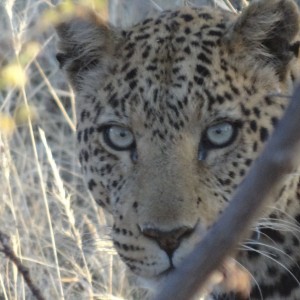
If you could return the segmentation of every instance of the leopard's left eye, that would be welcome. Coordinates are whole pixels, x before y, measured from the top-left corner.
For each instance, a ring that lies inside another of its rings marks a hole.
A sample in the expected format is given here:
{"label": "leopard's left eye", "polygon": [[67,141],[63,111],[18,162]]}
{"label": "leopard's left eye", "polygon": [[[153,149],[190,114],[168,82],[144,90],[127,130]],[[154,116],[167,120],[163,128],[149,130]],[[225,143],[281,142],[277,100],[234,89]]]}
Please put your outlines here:
{"label": "leopard's left eye", "polygon": [[133,147],[135,142],[133,133],[128,129],[124,127],[116,125],[110,125],[112,126],[107,126],[104,130],[104,140],[108,146],[115,150],[120,151],[128,150]]}
{"label": "leopard's left eye", "polygon": [[202,138],[201,145],[203,147],[207,150],[226,147],[233,143],[237,136],[238,130],[241,126],[240,122],[236,121],[237,122],[231,122],[225,121],[213,125],[207,128]]}
{"label": "leopard's left eye", "polygon": [[229,144],[231,141],[234,134],[234,130],[233,125],[227,122],[217,124],[210,127],[206,130],[205,136],[207,141],[212,145],[216,147],[223,147]]}
{"label": "leopard's left eye", "polygon": [[205,160],[207,155],[208,151],[212,150],[226,147],[233,143],[237,137],[238,129],[242,127],[242,123],[239,121],[230,122],[228,121],[224,121],[215,124],[207,128],[202,137],[199,147],[198,160]]}

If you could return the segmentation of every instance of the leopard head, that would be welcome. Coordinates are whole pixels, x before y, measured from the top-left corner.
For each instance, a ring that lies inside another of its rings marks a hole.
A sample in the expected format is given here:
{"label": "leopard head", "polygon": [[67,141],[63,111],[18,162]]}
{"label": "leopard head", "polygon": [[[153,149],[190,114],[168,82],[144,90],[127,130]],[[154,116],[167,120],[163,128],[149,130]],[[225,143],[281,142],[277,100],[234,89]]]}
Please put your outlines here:
{"label": "leopard head", "polygon": [[[163,12],[126,30],[119,30],[100,20],[95,13],[79,8],[76,15],[58,25],[57,30],[60,39],[58,59],[74,88],[77,100],[77,126],[79,157],[88,186],[97,202],[113,215],[114,221],[112,237],[119,255],[133,272],[140,276],[148,278],[160,278],[178,265],[215,222],[228,204],[233,194],[259,153],[287,104],[287,99],[276,95],[289,93],[293,79],[292,71],[296,68],[298,45],[294,40],[299,32],[299,13],[296,5],[290,0],[266,0],[253,3],[239,15],[214,8],[185,8]],[[287,199],[283,196],[273,201],[275,206],[285,209]]]}

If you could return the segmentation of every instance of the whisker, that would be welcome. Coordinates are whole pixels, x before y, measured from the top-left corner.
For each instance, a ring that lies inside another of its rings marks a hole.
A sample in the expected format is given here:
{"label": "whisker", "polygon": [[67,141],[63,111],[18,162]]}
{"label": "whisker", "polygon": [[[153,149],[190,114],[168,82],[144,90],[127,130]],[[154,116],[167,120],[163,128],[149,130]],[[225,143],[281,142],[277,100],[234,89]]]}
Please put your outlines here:
{"label": "whisker", "polygon": [[259,223],[268,222],[272,223],[273,224],[286,224],[297,228],[298,227],[300,228],[299,226],[295,225],[295,223],[293,222],[287,221],[289,220],[284,220],[273,218],[263,218],[259,220]]}
{"label": "whisker", "polygon": [[263,300],[263,297],[261,289],[258,282],[257,281],[252,273],[243,265],[235,259],[233,259],[235,262],[237,264],[250,275],[251,278],[257,287],[260,295],[261,300]]}
{"label": "whisker", "polygon": [[296,281],[299,286],[300,286],[300,283],[296,276],[284,265],[277,260],[275,259],[271,256],[267,254],[263,251],[258,250],[249,246],[244,245],[242,246],[246,249],[244,250],[250,250],[260,254],[268,258],[280,266],[290,274],[292,278]]}
{"label": "whisker", "polygon": [[[285,211],[277,207],[273,206],[267,206],[270,208],[274,210],[275,211],[277,211],[281,213],[287,217],[292,221],[294,222],[295,220],[293,216],[289,214]],[[276,219],[275,217],[274,219]]]}
{"label": "whisker", "polygon": [[288,221],[289,220],[292,221],[289,223],[295,224],[295,220],[294,217],[282,210],[278,208],[273,207],[269,207],[275,211],[277,211],[282,214],[288,219],[288,220],[284,220],[285,219],[280,218],[280,219],[275,217],[271,218],[273,217],[269,217],[261,218],[262,219],[270,219],[276,221],[290,222]]}
{"label": "whisker", "polygon": [[298,226],[295,222],[294,218],[293,217],[291,221],[287,220],[278,219],[274,218],[262,218],[261,220],[266,222],[268,221],[272,221],[270,222],[277,223],[286,224],[296,227],[294,228],[299,228],[300,230],[300,226]]}
{"label": "whisker", "polygon": [[258,250],[249,246],[245,245],[240,245],[242,246],[237,249],[241,251],[247,250],[245,251],[247,251],[251,250],[252,252],[252,250],[258,253],[270,256],[274,256],[275,255],[270,252],[261,250]]}
{"label": "whisker", "polygon": [[254,241],[250,241],[243,244],[246,245],[258,245],[269,248],[278,252],[284,255],[288,258],[299,267],[298,263],[294,260],[292,256],[289,255],[282,250],[275,247],[267,244]]}
{"label": "whisker", "polygon": [[297,227],[292,225],[293,224],[284,223],[286,224],[282,223],[280,225],[280,222],[262,222],[260,223],[259,224],[260,229],[261,228],[278,229],[283,232],[296,232],[300,233],[300,228]]}
{"label": "whisker", "polygon": [[[260,232],[260,235],[264,237],[268,240],[272,242],[274,245],[278,245],[276,241],[275,241],[268,235],[263,232]],[[252,241],[258,241],[259,239],[256,240],[252,239]],[[268,227],[263,227],[262,229],[266,228],[270,228]]]}
{"label": "whisker", "polygon": [[275,228],[285,232],[290,231],[288,232],[292,232],[294,231],[299,233],[300,231],[300,226],[298,226],[295,222],[294,218],[286,214],[286,216],[292,220],[291,222],[287,220],[282,220],[275,218],[261,218],[256,225],[255,229],[257,229],[257,227],[261,227],[274,229]]}

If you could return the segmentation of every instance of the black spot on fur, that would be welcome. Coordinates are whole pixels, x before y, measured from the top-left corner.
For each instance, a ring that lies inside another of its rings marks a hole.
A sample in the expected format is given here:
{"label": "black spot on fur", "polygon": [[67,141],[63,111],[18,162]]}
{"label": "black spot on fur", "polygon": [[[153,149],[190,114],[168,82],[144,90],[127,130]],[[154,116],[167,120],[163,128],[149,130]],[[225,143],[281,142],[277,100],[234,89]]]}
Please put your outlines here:
{"label": "black spot on fur", "polygon": [[149,56],[151,48],[150,44],[149,46],[148,44],[146,48],[143,52],[142,55],[142,57],[145,59]]}
{"label": "black spot on fur", "polygon": [[246,159],[245,161],[245,165],[250,166],[252,162],[252,160],[250,159]]}
{"label": "black spot on fur", "polygon": [[280,232],[270,228],[261,228],[260,230],[262,234],[266,235],[267,236],[272,240],[280,244],[284,243],[285,239],[283,235]]}
{"label": "black spot on fur", "polygon": [[132,91],[137,85],[137,80],[132,80],[131,82],[130,80],[129,86]]}
{"label": "black spot on fur", "polygon": [[198,14],[199,18],[202,18],[206,20],[212,20],[213,18],[210,14],[206,13],[200,13]]}
{"label": "black spot on fur", "polygon": [[131,70],[126,74],[125,79],[127,81],[131,80],[135,78],[136,78],[137,74],[137,68],[135,68]]}
{"label": "black spot on fur", "polygon": [[260,118],[260,111],[258,107],[254,107],[253,110],[254,113],[257,118]]}
{"label": "black spot on fur", "polygon": [[114,187],[117,187],[118,183],[118,182],[114,180],[112,183],[113,188]]}
{"label": "black spot on fur", "polygon": [[202,85],[204,80],[203,79],[203,78],[197,76],[193,76],[195,77],[193,78],[196,83],[197,84],[201,86]]}
{"label": "black spot on fur", "polygon": [[89,190],[92,191],[95,186],[97,186],[96,182],[92,179],[90,181],[89,179],[88,186]]}
{"label": "black spot on fur", "polygon": [[269,266],[267,269],[267,271],[268,275],[272,277],[276,277],[278,273],[277,267],[276,269],[274,266]]}
{"label": "black spot on fur", "polygon": [[86,128],[83,133],[83,140],[86,144],[88,142],[89,132],[87,128]]}
{"label": "black spot on fur", "polygon": [[83,131],[78,131],[77,134],[77,141],[80,143],[81,142],[82,132]]}
{"label": "black spot on fur", "polygon": [[247,250],[247,257],[250,259],[248,260],[253,260],[257,259],[260,255],[259,253],[260,249],[258,245],[251,245],[251,247],[252,249]]}
{"label": "black spot on fur", "polygon": [[[206,40],[204,40],[203,43],[204,46],[213,47],[215,46],[215,42]],[[211,51],[210,49],[210,53],[213,53]],[[205,47],[201,48],[204,49],[205,49]]]}
{"label": "black spot on fur", "polygon": [[242,104],[241,103],[241,108],[242,112],[245,116],[249,116],[251,112],[251,111]]}
{"label": "black spot on fur", "polygon": [[192,15],[186,14],[181,14],[183,15],[179,16],[187,22],[189,22],[193,20],[194,19]]}
{"label": "black spot on fur", "polygon": [[[294,289],[299,287],[299,285],[296,279],[295,278],[300,278],[300,273],[299,262],[298,262],[293,266],[289,268],[289,269],[291,273],[287,272],[282,273],[279,280],[278,285],[276,285],[276,291],[277,289],[282,297],[283,298],[288,297]],[[292,275],[296,277],[294,278],[293,278],[291,274],[294,274]]]}
{"label": "black spot on fur", "polygon": [[278,122],[278,118],[274,117],[272,117],[271,121],[274,128],[276,126]]}
{"label": "black spot on fur", "polygon": [[210,65],[211,64],[211,60],[207,58],[207,57],[204,53],[200,53],[197,57],[199,60],[205,63]]}
{"label": "black spot on fur", "polygon": [[196,70],[201,76],[205,77],[209,75],[210,75],[210,71],[204,66],[199,64],[196,66]]}
{"label": "black spot on fur", "polygon": [[295,219],[298,224],[300,224],[300,214],[299,214],[295,216]]}
{"label": "black spot on fur", "polygon": [[222,32],[220,31],[214,30],[210,30],[208,33],[208,35],[215,36],[219,36],[219,38],[222,34]]}
{"label": "black spot on fur", "polygon": [[271,98],[272,97],[266,96],[265,98],[265,102],[268,106],[273,104],[273,102]]}
{"label": "black spot on fur", "polygon": [[251,122],[250,120],[250,127],[253,132],[256,132],[257,130],[257,125],[256,121],[252,120]]}
{"label": "black spot on fur", "polygon": [[293,244],[294,246],[298,247],[300,244],[299,239],[293,236],[292,238]]}
{"label": "black spot on fur", "polygon": [[186,27],[184,31],[186,35],[187,35],[191,33],[191,29],[188,27]]}
{"label": "black spot on fur", "polygon": [[150,34],[146,33],[148,34],[139,35],[135,37],[135,39],[136,41],[145,40],[150,38]]}
{"label": "black spot on fur", "polygon": [[177,43],[182,43],[186,40],[184,36],[180,36],[182,37],[178,37],[175,39]]}
{"label": "black spot on fur", "polygon": [[264,142],[267,140],[268,136],[268,130],[266,128],[262,127],[260,129],[260,139],[263,143]]}

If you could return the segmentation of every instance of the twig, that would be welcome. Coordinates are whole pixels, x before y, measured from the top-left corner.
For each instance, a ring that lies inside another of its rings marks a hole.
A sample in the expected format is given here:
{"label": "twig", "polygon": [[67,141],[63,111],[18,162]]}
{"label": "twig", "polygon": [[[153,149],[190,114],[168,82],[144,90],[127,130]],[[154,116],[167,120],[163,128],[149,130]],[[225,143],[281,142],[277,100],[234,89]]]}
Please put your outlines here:
{"label": "twig", "polygon": [[0,242],[3,246],[2,250],[0,247],[0,252],[3,252],[5,255],[7,257],[14,263],[26,282],[27,285],[37,300],[45,300],[45,299],[40,290],[33,282],[31,278],[30,273],[27,267],[24,266],[20,260],[16,255],[11,247],[10,248],[9,242],[9,238],[7,235],[0,231]]}
{"label": "twig", "polygon": [[295,171],[300,162],[300,86],[298,86],[292,98],[291,102],[278,126],[266,146],[262,154],[253,165],[245,179],[238,189],[229,206],[220,217],[219,221],[215,224],[202,241],[194,250],[183,262],[179,267],[177,272],[170,275],[160,292],[156,295],[155,300],[188,300],[200,290],[201,290],[212,272],[218,268],[224,262],[225,258],[234,253],[238,244],[245,236],[253,222],[257,219],[270,198],[277,189],[287,175]]}

